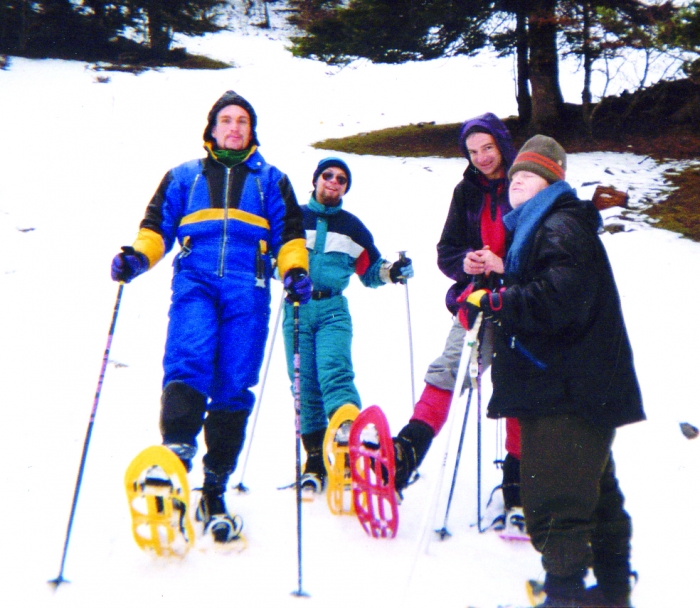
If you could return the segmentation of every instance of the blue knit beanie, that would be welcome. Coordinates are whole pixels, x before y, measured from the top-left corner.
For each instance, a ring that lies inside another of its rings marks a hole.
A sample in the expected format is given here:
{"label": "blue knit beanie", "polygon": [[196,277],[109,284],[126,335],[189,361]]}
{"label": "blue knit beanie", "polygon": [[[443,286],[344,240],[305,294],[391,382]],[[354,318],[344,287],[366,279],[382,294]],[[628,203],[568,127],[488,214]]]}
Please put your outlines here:
{"label": "blue knit beanie", "polygon": [[350,190],[352,178],[348,165],[342,159],[335,157],[328,157],[321,160],[314,172],[312,182],[314,189],[319,176],[323,171],[329,167],[337,167],[341,169],[346,173],[348,180],[346,191],[346,193]]}

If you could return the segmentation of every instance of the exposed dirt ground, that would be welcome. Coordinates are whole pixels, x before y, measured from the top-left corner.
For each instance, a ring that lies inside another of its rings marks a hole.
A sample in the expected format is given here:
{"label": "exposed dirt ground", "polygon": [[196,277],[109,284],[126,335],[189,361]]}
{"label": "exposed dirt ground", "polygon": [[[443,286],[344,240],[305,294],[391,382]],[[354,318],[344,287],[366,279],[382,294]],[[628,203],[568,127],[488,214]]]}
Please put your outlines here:
{"label": "exposed dirt ground", "polygon": [[[669,195],[662,203],[645,210],[645,214],[658,220],[657,226],[680,233],[694,241],[700,242],[700,166],[692,166],[679,173],[669,172],[665,176],[675,189]],[[648,136],[623,136],[615,141],[579,141],[571,140],[562,144],[568,152],[580,152],[606,150],[613,151],[626,151],[660,160],[668,159],[700,161],[700,135],[696,133],[679,133],[675,132]]]}
{"label": "exposed dirt ground", "polygon": [[[456,143],[459,125],[426,125],[389,129],[342,139],[320,141],[316,147],[363,154],[406,156],[424,156],[457,157],[462,156]],[[669,159],[682,160],[700,160],[700,134],[692,132],[671,132],[652,135],[620,135],[615,139],[598,139],[576,136],[580,131],[572,130],[570,134],[556,137],[569,153],[600,151],[629,152],[659,160]],[[663,203],[644,212],[658,221],[657,226],[678,232],[695,241],[700,242],[700,167],[690,167],[679,173],[667,173],[667,179],[675,188]],[[516,133],[514,139],[518,148],[526,139]]]}

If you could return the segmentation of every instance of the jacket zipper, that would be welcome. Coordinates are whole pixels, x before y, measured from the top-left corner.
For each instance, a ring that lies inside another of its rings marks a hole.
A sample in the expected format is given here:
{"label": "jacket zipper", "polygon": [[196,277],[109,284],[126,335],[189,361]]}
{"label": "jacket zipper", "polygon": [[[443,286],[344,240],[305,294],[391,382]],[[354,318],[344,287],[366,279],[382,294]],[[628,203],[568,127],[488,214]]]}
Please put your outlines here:
{"label": "jacket zipper", "polygon": [[[191,236],[185,236],[182,242],[181,249],[177,257],[182,258],[186,257],[190,255],[192,251],[191,246]],[[201,173],[198,173],[195,177],[194,181],[190,190],[188,201],[186,209],[189,212],[192,208],[192,202],[194,195],[195,190],[200,177],[201,177]]]}
{"label": "jacket zipper", "polygon": [[227,233],[229,202],[229,193],[230,175],[231,169],[227,167],[226,169],[226,180],[224,192],[224,208],[223,231],[222,243],[221,248],[219,270],[218,275],[220,278],[224,276],[225,258],[225,252],[228,238]]}
{"label": "jacket zipper", "polygon": [[[264,244],[264,241],[260,240],[258,244],[258,248],[256,254],[256,278],[255,287],[265,288],[265,265],[264,256],[267,252],[266,244]],[[260,179],[256,176],[256,182],[259,194],[261,207],[261,214],[264,218],[266,214],[265,204],[265,200]]]}

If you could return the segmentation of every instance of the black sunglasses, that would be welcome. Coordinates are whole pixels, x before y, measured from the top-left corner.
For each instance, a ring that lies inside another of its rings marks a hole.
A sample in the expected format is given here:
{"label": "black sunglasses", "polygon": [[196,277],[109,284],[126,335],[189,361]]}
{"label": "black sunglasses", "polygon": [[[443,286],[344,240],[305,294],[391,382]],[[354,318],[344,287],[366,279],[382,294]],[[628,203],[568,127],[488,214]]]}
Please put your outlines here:
{"label": "black sunglasses", "polygon": [[322,173],[322,178],[326,181],[332,181],[334,177],[338,184],[342,186],[347,184],[348,180],[346,177],[340,174],[336,174],[330,171]]}

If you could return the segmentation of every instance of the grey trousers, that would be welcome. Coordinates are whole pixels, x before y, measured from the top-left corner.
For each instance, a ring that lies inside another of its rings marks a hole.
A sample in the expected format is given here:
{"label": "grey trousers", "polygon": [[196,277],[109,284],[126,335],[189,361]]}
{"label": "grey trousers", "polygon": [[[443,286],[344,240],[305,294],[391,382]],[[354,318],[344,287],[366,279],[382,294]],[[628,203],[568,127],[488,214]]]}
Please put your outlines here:
{"label": "grey trousers", "polygon": [[[466,331],[456,316],[455,316],[443,350],[442,354],[430,364],[424,378],[425,382],[443,390],[454,391],[466,334]],[[482,326],[483,330],[480,344],[481,366],[482,372],[490,366],[493,353],[493,325],[489,322],[485,322]],[[469,385],[469,379],[465,377],[465,381],[461,389],[462,393]]]}

